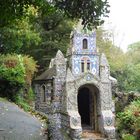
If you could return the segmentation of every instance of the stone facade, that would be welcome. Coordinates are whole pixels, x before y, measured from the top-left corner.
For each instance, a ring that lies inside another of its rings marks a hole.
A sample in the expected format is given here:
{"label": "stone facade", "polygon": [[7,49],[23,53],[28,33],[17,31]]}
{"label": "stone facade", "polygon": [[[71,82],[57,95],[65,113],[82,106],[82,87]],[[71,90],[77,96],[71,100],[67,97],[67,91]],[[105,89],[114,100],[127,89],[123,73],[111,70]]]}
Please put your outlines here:
{"label": "stone facade", "polygon": [[95,132],[99,132],[106,138],[111,139],[115,139],[115,118],[114,111],[115,111],[111,88],[112,79],[110,75],[110,70],[108,62],[104,54],[99,55],[96,48],[96,36],[95,32],[86,33],[74,31],[71,37],[71,45],[67,52],[67,58],[65,58],[61,51],[58,51],[55,58],[52,59],[50,63],[49,69],[43,73],[43,74],[36,78],[34,84],[36,95],[36,99],[35,108],[39,111],[43,112],[47,114],[50,122],[50,126],[52,135],[52,140],[61,140],[66,139],[64,136],[63,131],[73,140],[78,140],[82,139],[81,136],[83,130],[89,129]]}

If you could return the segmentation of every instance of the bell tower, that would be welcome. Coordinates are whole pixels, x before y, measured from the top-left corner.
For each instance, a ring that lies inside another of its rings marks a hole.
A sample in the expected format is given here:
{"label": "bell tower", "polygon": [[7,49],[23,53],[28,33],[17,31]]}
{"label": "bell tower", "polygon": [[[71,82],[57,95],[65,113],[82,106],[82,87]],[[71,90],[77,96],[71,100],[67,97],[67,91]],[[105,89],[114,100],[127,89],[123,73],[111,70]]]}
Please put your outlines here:
{"label": "bell tower", "polygon": [[89,31],[81,29],[83,30],[79,31],[75,30],[72,34],[71,39],[71,47],[69,49],[70,65],[72,73],[75,76],[77,76],[83,73],[90,71],[92,74],[97,75],[99,74],[99,58],[96,47],[96,35],[95,31]]}

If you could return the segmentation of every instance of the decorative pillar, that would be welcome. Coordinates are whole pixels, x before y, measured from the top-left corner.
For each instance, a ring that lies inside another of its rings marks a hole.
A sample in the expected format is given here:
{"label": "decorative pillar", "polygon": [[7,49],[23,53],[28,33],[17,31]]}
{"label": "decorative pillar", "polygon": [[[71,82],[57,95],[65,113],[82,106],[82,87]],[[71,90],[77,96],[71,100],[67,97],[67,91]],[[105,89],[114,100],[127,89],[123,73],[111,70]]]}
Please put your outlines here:
{"label": "decorative pillar", "polygon": [[100,130],[104,135],[110,139],[114,139],[115,137],[115,129],[114,124],[115,120],[115,116],[112,111],[112,101],[113,103],[112,97],[111,86],[111,82],[109,78],[110,74],[110,70],[108,62],[105,55],[103,54],[101,55],[100,66],[100,77],[101,81],[100,86],[100,97],[101,109],[100,126]]}

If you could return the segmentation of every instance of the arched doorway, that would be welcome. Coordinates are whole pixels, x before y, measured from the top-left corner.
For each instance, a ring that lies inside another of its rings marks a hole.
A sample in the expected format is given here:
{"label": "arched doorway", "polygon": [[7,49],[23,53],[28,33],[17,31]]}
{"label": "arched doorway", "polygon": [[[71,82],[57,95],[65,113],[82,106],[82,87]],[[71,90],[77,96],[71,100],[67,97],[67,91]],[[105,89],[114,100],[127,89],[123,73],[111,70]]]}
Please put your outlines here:
{"label": "arched doorway", "polygon": [[97,96],[98,90],[95,86],[91,85],[87,85],[80,87],[78,91],[78,111],[81,117],[81,124],[83,129],[91,129],[95,131],[98,131],[98,127],[97,112]]}
{"label": "arched doorway", "polygon": [[81,121],[82,125],[87,126],[85,125],[90,125],[90,96],[89,89],[85,87],[83,89],[82,87],[79,91],[78,98],[78,110],[81,117]]}

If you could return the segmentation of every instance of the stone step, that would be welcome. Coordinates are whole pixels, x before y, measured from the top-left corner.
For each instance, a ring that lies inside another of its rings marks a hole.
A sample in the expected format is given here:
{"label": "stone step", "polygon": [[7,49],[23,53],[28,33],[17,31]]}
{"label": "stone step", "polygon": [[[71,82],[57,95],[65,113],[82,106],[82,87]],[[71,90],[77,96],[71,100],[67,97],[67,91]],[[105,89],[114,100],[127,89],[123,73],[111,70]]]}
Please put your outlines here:
{"label": "stone step", "polygon": [[91,130],[84,130],[82,135],[82,139],[80,140],[106,140],[106,138],[103,138],[100,133],[97,133]]}
{"label": "stone step", "polygon": [[109,139],[101,138],[81,138],[81,140],[107,140]]}

